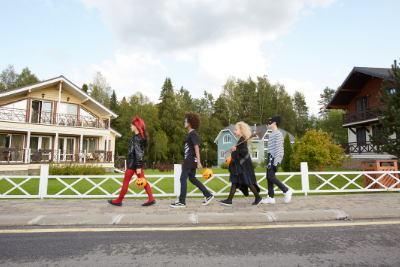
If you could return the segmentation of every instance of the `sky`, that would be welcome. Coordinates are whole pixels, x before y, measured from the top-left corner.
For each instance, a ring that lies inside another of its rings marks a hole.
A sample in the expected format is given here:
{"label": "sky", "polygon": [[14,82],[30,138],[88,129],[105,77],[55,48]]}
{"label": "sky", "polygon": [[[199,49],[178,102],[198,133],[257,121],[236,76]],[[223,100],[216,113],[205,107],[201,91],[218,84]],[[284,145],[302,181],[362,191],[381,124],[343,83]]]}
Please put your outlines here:
{"label": "sky", "polygon": [[153,102],[157,103],[165,77],[171,78],[175,91],[185,87],[195,99],[202,97],[205,91],[213,94],[216,99],[229,76],[244,79],[265,75],[274,83],[281,83],[292,96],[296,90],[304,93],[310,113],[317,114],[319,109],[317,102],[325,87],[337,89],[354,67],[374,67],[389,68],[395,59],[399,59],[398,11],[400,7],[400,1],[390,0],[371,1],[367,0],[259,0],[167,0],[163,1],[117,0],[23,0],[0,0],[0,71],[12,64],[18,73],[26,66],[42,81],[62,75],[79,86],[92,82],[95,71],[101,71],[116,93],[119,100],[140,91]]}

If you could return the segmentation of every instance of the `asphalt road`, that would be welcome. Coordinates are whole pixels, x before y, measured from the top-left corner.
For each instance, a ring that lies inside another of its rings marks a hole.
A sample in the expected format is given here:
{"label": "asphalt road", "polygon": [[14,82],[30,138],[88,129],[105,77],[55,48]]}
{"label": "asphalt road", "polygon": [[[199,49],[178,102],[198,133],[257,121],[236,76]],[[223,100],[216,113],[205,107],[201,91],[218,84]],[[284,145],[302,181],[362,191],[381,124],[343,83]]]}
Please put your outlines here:
{"label": "asphalt road", "polygon": [[400,224],[392,225],[290,228],[235,230],[168,231],[102,232],[42,233],[0,233],[0,266],[97,266],[240,266],[400,266]]}

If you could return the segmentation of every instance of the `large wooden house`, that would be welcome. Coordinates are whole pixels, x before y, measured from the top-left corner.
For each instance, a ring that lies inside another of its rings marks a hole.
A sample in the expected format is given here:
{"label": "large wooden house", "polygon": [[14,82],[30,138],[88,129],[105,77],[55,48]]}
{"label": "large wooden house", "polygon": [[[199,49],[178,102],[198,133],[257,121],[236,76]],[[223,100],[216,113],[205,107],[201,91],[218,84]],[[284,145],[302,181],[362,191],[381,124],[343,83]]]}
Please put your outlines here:
{"label": "large wooden house", "polygon": [[17,174],[21,175],[38,174],[40,164],[57,163],[91,163],[102,166],[108,171],[114,171],[114,158],[115,138],[122,136],[110,127],[110,120],[118,117],[115,113],[100,103],[63,76],[55,78],[15,89],[0,92],[0,175],[9,174]]}
{"label": "large wooden house", "polygon": [[[343,83],[338,89],[331,100],[327,105],[326,109],[342,109],[347,111],[343,116],[341,126],[348,129],[348,143],[342,145],[347,152],[353,156],[353,166],[348,166],[357,168],[361,167],[361,161],[368,159],[390,159],[395,157],[386,153],[382,154],[374,153],[373,146],[370,142],[369,135],[378,135],[382,128],[378,119],[378,114],[375,112],[374,105],[384,106],[384,103],[379,102],[377,97],[382,85],[383,80],[385,77],[389,78],[389,69],[385,68],[376,68],[354,67]],[[400,136],[393,135],[392,138],[400,138]]]}

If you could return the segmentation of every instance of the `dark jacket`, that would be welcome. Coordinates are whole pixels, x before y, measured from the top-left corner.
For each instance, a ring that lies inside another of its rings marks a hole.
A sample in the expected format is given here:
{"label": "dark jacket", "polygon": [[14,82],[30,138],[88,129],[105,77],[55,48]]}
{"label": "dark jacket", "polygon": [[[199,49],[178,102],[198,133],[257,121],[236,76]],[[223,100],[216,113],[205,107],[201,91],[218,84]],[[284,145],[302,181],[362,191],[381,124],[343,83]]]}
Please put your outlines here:
{"label": "dark jacket", "polygon": [[[233,175],[238,175],[242,174],[243,170],[251,179],[254,183],[258,192],[260,192],[260,188],[258,186],[255,174],[254,169],[249,152],[247,142],[245,142],[236,147],[236,151],[233,152],[231,161],[229,165],[229,172]],[[241,185],[240,189],[247,197],[248,193],[248,188],[243,185]],[[245,138],[241,137],[238,141],[237,143],[239,143],[245,140]]]}
{"label": "dark jacket", "polygon": [[130,142],[130,146],[128,150],[128,161],[127,168],[133,170],[139,169],[142,168],[143,164],[145,141],[140,134],[135,134],[132,138]]}

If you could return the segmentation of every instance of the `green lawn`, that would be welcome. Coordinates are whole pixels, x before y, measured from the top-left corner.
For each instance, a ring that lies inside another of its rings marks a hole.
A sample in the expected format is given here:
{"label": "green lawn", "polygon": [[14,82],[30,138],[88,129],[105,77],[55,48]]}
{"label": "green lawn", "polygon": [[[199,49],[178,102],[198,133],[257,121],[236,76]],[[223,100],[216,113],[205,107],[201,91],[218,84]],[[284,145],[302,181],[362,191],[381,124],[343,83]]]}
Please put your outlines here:
{"label": "green lawn", "polygon": [[[31,194],[38,194],[38,190],[39,178],[33,178],[20,186],[26,191]],[[173,178],[165,178],[154,185],[167,193],[173,193]],[[49,179],[48,194],[53,195],[66,188],[61,182],[55,179]],[[113,180],[108,180],[101,184],[103,189],[110,193],[119,192],[121,185]],[[72,187],[80,193],[84,193],[94,187],[93,184],[86,180],[81,180]],[[216,177],[205,184],[217,192],[227,185]],[[301,190],[301,175],[296,175],[286,182],[287,185],[296,190]],[[0,179],[0,194],[3,194],[12,188],[12,184],[4,179]],[[332,184],[340,188],[347,184],[348,180],[338,176],[331,181]],[[310,189],[313,190],[320,186],[317,181],[314,175],[309,175],[309,179]],[[172,175],[174,172],[163,172],[146,170],[144,175]],[[264,176],[265,168],[256,168],[255,173],[263,173],[263,175],[257,175],[257,180],[259,180]],[[87,195],[104,195],[104,192],[96,188]],[[214,174],[229,174],[228,170],[220,169],[213,169]],[[331,169],[326,169],[325,172],[338,172],[357,171],[355,170]],[[105,175],[115,175],[122,177],[115,179],[122,183],[124,173],[108,173]],[[23,195],[23,192],[18,189],[15,189],[7,195]],[[103,182],[105,178],[92,178],[89,180],[96,184]],[[143,188],[138,188],[132,183],[130,189],[137,193],[143,191]],[[77,195],[71,189],[67,189],[60,195]],[[361,176],[354,182],[363,188],[363,176]],[[62,180],[67,184],[71,184],[77,181],[77,179],[71,179],[63,178]],[[21,183],[26,179],[22,178],[12,178],[11,180],[17,184]],[[188,181],[188,193],[196,188]],[[328,184],[320,188],[326,190],[335,189]],[[289,176],[285,175],[278,175],[277,178],[283,181]],[[265,179],[260,182],[260,186],[267,188],[267,183]],[[146,178],[149,182],[154,183],[159,179],[157,178]],[[346,189],[358,189],[355,185],[351,184]],[[153,187],[153,193],[156,194],[162,193]],[[323,178],[328,179],[334,175],[322,175]],[[229,183],[229,177],[220,177],[224,180]],[[357,175],[346,175],[350,180]],[[223,192],[229,193],[230,187],[227,187]],[[207,180],[199,178],[202,183],[206,182]],[[198,189],[194,193],[201,193]],[[343,194],[341,193],[328,193],[331,194]],[[278,172],[283,172],[280,168]],[[199,170],[197,174],[201,173]]]}

